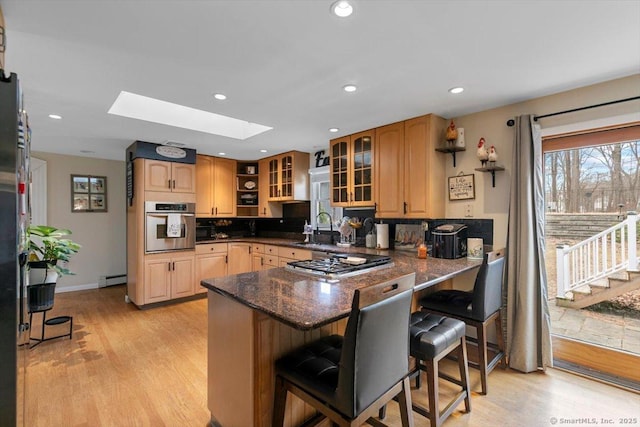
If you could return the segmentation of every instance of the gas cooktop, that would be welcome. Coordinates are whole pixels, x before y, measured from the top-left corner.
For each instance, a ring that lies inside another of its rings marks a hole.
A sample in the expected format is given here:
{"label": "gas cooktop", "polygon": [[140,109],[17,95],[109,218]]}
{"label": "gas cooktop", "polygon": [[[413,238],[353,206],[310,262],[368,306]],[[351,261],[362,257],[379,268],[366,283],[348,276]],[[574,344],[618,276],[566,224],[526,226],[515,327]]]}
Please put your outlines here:
{"label": "gas cooktop", "polygon": [[353,254],[334,254],[327,258],[288,262],[286,268],[292,271],[300,272],[330,278],[340,278],[370,272],[376,269],[389,267],[393,265],[389,256],[377,255],[355,253]]}

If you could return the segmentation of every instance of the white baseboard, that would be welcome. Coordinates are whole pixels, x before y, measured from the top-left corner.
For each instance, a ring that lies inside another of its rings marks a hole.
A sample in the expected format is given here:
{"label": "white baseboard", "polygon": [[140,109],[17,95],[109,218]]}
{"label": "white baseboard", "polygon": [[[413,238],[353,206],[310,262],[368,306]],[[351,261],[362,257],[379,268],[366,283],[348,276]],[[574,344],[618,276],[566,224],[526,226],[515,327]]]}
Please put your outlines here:
{"label": "white baseboard", "polygon": [[57,293],[61,293],[78,291],[94,289],[98,289],[98,283],[89,283],[87,284],[76,285],[68,286],[56,286],[55,291]]}

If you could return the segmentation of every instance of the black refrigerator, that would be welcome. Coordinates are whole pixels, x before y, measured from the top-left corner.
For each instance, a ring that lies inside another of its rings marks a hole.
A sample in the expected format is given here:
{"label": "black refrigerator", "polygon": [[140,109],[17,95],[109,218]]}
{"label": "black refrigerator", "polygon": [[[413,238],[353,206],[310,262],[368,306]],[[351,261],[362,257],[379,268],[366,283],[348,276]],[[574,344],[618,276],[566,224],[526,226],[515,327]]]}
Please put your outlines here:
{"label": "black refrigerator", "polygon": [[30,133],[27,116],[23,108],[23,99],[17,74],[5,75],[5,71],[0,69],[0,427],[11,426],[24,426],[25,379],[28,345],[22,346],[22,342],[28,342],[28,329],[26,305],[26,264],[28,252],[27,228],[30,220],[29,180]]}

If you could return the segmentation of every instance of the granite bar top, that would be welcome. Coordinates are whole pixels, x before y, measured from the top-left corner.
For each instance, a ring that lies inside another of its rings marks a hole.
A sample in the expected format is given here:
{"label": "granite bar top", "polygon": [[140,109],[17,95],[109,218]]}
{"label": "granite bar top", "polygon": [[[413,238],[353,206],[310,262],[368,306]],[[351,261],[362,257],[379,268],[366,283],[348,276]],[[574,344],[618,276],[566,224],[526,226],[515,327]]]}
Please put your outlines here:
{"label": "granite bar top", "polygon": [[[362,248],[341,248],[331,245],[303,245],[309,249],[334,252],[382,254],[391,256],[394,265],[358,275],[337,279],[328,279],[278,268],[211,279],[202,280],[201,285],[249,307],[260,311],[288,325],[301,330],[310,330],[349,316],[354,289],[392,280],[411,273],[416,272],[416,282],[415,291],[423,289],[478,267],[483,262],[479,259],[440,259],[434,258],[420,259],[412,252],[406,254],[401,251],[385,251]],[[286,246],[301,247],[283,239],[246,238],[242,240],[270,244],[279,244]]]}

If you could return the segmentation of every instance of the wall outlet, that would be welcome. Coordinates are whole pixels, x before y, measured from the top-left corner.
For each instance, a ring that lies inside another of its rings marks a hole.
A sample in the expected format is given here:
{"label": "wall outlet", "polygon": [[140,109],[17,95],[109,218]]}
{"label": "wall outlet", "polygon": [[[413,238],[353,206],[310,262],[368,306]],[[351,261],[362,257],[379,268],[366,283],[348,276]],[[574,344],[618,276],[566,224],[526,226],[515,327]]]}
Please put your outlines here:
{"label": "wall outlet", "polygon": [[465,217],[473,217],[473,205],[469,203],[465,205],[464,214]]}

